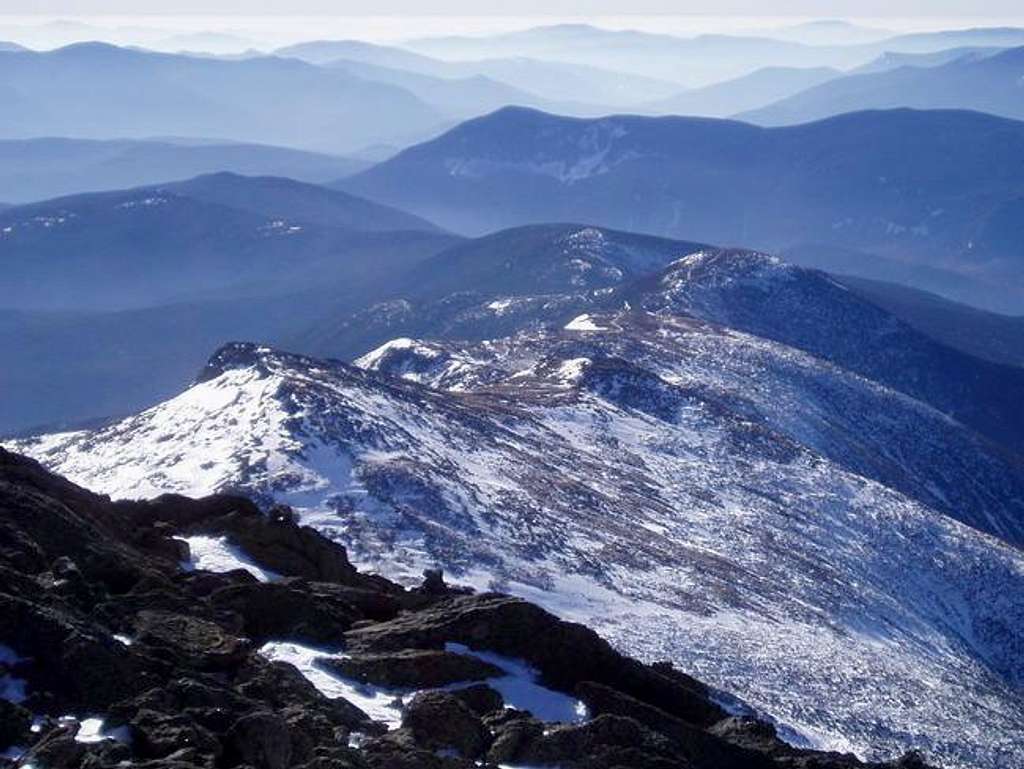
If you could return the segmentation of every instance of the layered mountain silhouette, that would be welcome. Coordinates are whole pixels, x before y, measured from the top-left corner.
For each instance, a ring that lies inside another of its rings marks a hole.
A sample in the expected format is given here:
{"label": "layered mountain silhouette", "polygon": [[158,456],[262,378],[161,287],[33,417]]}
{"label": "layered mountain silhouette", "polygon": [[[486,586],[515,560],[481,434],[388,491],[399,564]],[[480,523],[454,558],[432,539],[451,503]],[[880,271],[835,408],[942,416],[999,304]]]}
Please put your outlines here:
{"label": "layered mountain silhouette", "polygon": [[0,198],[9,203],[24,203],[80,193],[113,190],[191,178],[200,175],[223,171],[241,174],[279,176],[314,183],[323,183],[367,169],[371,163],[342,157],[262,145],[227,144],[215,141],[199,142],[164,140],[112,140],[100,141],[55,138],[0,141]]}
{"label": "layered mountain silhouette", "polygon": [[518,56],[506,58],[494,58],[492,53],[480,59],[450,61],[422,55],[405,49],[350,40],[308,42],[280,49],[277,53],[283,56],[292,56],[322,65],[350,65],[357,63],[392,71],[398,70],[448,80],[459,80],[484,78],[504,84],[516,90],[520,100],[527,94],[553,102],[616,106],[635,105],[670,97],[680,89],[677,83],[610,70],[602,67]]}
{"label": "layered mountain silhouette", "polygon": [[9,309],[128,309],[192,297],[199,293],[226,296],[260,292],[259,286],[268,286],[273,294],[285,287],[302,288],[332,284],[343,290],[357,281],[381,275],[452,241],[421,218],[339,192],[289,180],[217,174],[182,183],[68,197],[7,209],[0,219],[0,253],[5,254]]}
{"label": "layered mountain silhouette", "polygon": [[699,87],[749,74],[755,61],[759,67],[835,67],[847,69],[867,64],[887,52],[927,54],[952,48],[973,47],[1010,47],[1024,45],[1024,28],[976,28],[878,37],[867,42],[838,44],[822,40],[811,41],[808,35],[773,36],[769,33],[748,36],[713,34],[686,37],[629,30],[608,30],[585,24],[560,24],[487,36],[435,37],[407,42],[405,46],[418,53],[452,59],[479,59],[491,57],[523,56],[603,67],[676,82],[689,87]]}
{"label": "layered mountain silhouette", "polygon": [[644,109],[661,114],[726,118],[761,107],[765,107],[776,101],[802,92],[809,88],[839,77],[843,74],[840,70],[828,67],[800,68],[766,67],[735,79],[681,92],[669,98],[644,105]]}
{"label": "layered mountain silhouette", "polygon": [[817,120],[841,113],[863,110],[908,107],[919,109],[969,109],[1016,119],[1024,119],[1024,101],[1021,97],[1021,73],[1024,69],[1024,46],[986,55],[965,55],[938,66],[902,66],[877,73],[854,75],[829,81],[782,99],[774,104],[739,114],[737,118],[763,125],[787,125]]}
{"label": "layered mountain silhouette", "polygon": [[11,109],[0,131],[0,138],[55,136],[102,139],[171,136],[210,138],[280,145],[333,152],[359,149],[382,141],[412,140],[430,136],[446,118],[406,89],[354,77],[341,70],[328,70],[294,59],[263,57],[234,60],[157,53],[85,42],[48,52],[0,52],[0,91]]}
{"label": "layered mountain silhouette", "polygon": [[738,243],[774,251],[809,244],[846,248],[929,269],[943,269],[1020,289],[1021,200],[1024,189],[1018,169],[1024,160],[1024,123],[971,112],[894,110],[854,113],[800,126],[766,129],[738,122],[703,119],[616,116],[593,120],[570,119],[511,107],[465,124],[337,185],[355,193],[410,210],[457,231],[478,233],[515,225],[556,220],[590,222],[609,227],[719,243]]}

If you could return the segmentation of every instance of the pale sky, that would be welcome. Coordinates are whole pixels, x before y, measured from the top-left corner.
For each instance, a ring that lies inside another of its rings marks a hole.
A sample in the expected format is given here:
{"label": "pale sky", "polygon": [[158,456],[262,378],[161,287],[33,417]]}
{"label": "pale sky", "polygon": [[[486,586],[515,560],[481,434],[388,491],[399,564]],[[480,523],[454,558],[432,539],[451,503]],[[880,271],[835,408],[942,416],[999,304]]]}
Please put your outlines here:
{"label": "pale sky", "polygon": [[915,16],[1018,17],[1024,14],[1021,0],[776,0],[767,3],[761,0],[587,0],[436,0],[426,3],[421,0],[233,0],[131,0],[0,0],[0,15],[44,14],[49,15],[122,14],[151,14],[168,15],[204,13],[219,14],[345,14],[368,15],[407,14],[422,15],[438,13],[465,15],[489,14],[512,15],[660,14],[735,14],[761,16],[791,15],[825,17],[840,16]]}

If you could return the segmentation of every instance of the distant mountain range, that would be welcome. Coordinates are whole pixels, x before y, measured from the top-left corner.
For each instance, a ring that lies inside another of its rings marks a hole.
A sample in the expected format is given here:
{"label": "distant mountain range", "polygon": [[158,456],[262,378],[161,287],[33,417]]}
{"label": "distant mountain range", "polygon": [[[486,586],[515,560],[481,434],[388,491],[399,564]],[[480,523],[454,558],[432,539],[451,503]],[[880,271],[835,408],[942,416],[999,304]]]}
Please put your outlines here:
{"label": "distant mountain range", "polygon": [[809,88],[842,76],[842,71],[827,67],[805,68],[767,67],[732,80],[682,92],[663,100],[644,105],[644,110],[660,114],[668,114],[725,118],[760,107],[804,91]]}
{"label": "distant mountain range", "polygon": [[1024,182],[1019,171],[1024,160],[1024,123],[970,112],[897,110],[854,113],[795,127],[765,129],[737,122],[689,118],[650,118],[619,116],[593,120],[570,119],[523,109],[508,109],[470,121],[336,186],[416,213],[457,231],[475,233],[541,221],[585,221],[613,228],[774,250],[812,243],[858,250],[928,269],[942,269],[1020,289]]}
{"label": "distant mountain range", "polygon": [[[18,590],[1,591],[0,684],[1,762],[117,767],[126,756],[192,765],[423,767],[637,765],[748,769],[1007,769],[1024,766],[1024,94],[1024,29],[977,29],[906,35],[830,20],[741,35],[679,36],[565,24],[494,35],[413,40],[400,47],[325,39],[258,54],[230,33],[145,34],[154,44],[235,50],[231,55],[167,54],[88,42],[42,53],[0,44],[0,492],[16,515],[0,523],[1,570]],[[562,726],[510,710],[440,690],[426,695],[343,684],[360,707],[315,692],[352,663],[390,675],[397,665],[432,678],[416,654],[502,673],[477,656],[494,644],[521,683],[560,697]],[[453,713],[476,744],[453,751],[442,741]],[[472,592],[510,592],[549,608],[563,623],[520,601]],[[88,721],[118,738],[86,745]],[[447,705],[415,726],[423,700]],[[326,639],[346,652],[314,663]],[[54,562],[75,529],[83,541]],[[69,21],[54,34],[95,28]],[[185,500],[212,492],[250,497]]]}
{"label": "distant mountain range", "polygon": [[7,209],[0,216],[0,251],[7,266],[5,281],[10,290],[7,309],[126,309],[194,298],[197,292],[220,296],[273,294],[290,289],[333,286],[344,292],[353,291],[357,280],[371,280],[452,241],[423,219],[338,192],[287,180],[218,174],[170,185],[74,196]]}
{"label": "distant mountain range", "polygon": [[669,97],[679,90],[678,83],[614,71],[600,67],[524,57],[500,58],[488,57],[476,60],[450,61],[417,54],[402,48],[378,45],[352,40],[305,42],[278,50],[276,55],[296,57],[320,65],[351,66],[357,63],[376,68],[362,70],[373,79],[374,72],[387,71],[393,78],[395,70],[451,81],[485,78],[489,81],[497,81],[515,90],[522,105],[540,99],[554,102],[606,106],[610,108],[622,108]]}
{"label": "distant mountain range", "polygon": [[[0,96],[10,116],[0,128],[0,140],[58,136],[92,140],[141,139],[169,136],[226,143],[263,144],[340,155],[361,153],[372,147],[402,147],[434,137],[459,122],[507,106],[523,106],[561,114],[590,117],[622,112],[744,117],[765,124],[789,123],[874,107],[931,107],[972,108],[1015,117],[1021,114],[1012,86],[1015,62],[1008,52],[988,57],[984,52],[1024,43],[1022,30],[976,30],[889,38],[880,42],[846,45],[810,45],[764,37],[707,35],[691,39],[565,24],[487,38],[433,39],[408,43],[414,50],[350,41],[318,41],[282,48],[273,55],[251,54],[223,57],[200,54],[171,54],[85,42],[46,52],[14,47],[0,51]],[[209,169],[201,159],[182,157],[184,174],[211,170],[262,171],[234,158],[235,165]],[[131,179],[127,171],[104,186],[111,187],[155,179]],[[909,75],[904,63],[927,66],[928,74]],[[841,70],[867,66],[870,72],[842,77]],[[173,164],[173,157],[139,161]]]}
{"label": "distant mountain range", "polygon": [[[951,48],[1024,46],[1024,28],[979,28],[881,37],[866,42],[837,44],[828,42],[819,35],[815,42],[806,45],[809,35],[774,36],[767,30],[758,36],[704,35],[689,38],[627,30],[607,30],[583,24],[562,24],[488,36],[424,38],[407,42],[404,46],[420,54],[458,60],[521,56],[602,67],[675,82],[690,87],[699,87],[749,74],[755,61],[759,67],[834,67],[845,69],[862,66],[888,52],[907,53],[932,53]],[[794,36],[805,41],[796,43]]]}
{"label": "distant mountain range", "polygon": [[230,60],[156,53],[87,42],[47,52],[0,52],[0,96],[10,109],[0,131],[0,138],[29,138],[48,135],[98,139],[164,136],[207,137],[242,142],[271,144],[338,153],[385,141],[410,141],[427,137],[445,123],[446,117],[407,90],[384,83],[366,81],[339,70],[329,70],[292,59],[265,57]]}
{"label": "distant mountain range", "polygon": [[929,67],[940,66],[957,60],[968,59],[979,59],[1000,53],[1007,49],[998,47],[972,46],[949,48],[927,53],[913,53],[887,52],[866,64],[851,70],[848,74],[873,74],[905,67]]}
{"label": "distant mountain range", "polygon": [[269,146],[169,140],[113,140],[101,141],[55,138],[0,141],[0,198],[10,203],[26,203],[79,193],[121,189],[155,183],[176,181],[214,172],[225,171],[241,174],[286,177],[313,183],[323,183],[367,169],[372,163],[342,157]]}
{"label": "distant mountain range", "polygon": [[744,75],[750,71],[750,62],[759,62],[763,66],[822,66],[824,57],[859,63],[863,53],[851,51],[848,57],[838,55],[827,57],[813,47],[767,37],[750,37],[711,35],[688,38],[634,31],[603,29],[583,24],[563,24],[482,37],[451,37],[427,38],[407,42],[405,47],[422,54],[457,60],[467,60],[497,57],[526,57],[606,68],[695,87]]}
{"label": "distant mountain range", "polygon": [[782,39],[787,39],[811,45],[838,45],[874,42],[896,36],[892,30],[860,24],[840,19],[818,19],[780,27],[774,27],[763,31],[762,34]]}
{"label": "distant mountain range", "polygon": [[0,347],[5,351],[0,387],[7,396],[0,408],[0,431],[9,432],[42,423],[65,423],[142,408],[180,389],[213,347],[232,337],[285,341],[339,305],[355,309],[377,299],[396,276],[458,240],[418,217],[318,186],[272,177],[246,177],[222,173],[162,186],[81,195],[6,209],[0,215],[0,257],[5,265],[3,306],[0,310]]}
{"label": "distant mountain range", "polygon": [[986,55],[966,54],[944,64],[933,66],[902,66],[877,73],[859,74],[827,81],[765,107],[740,114],[738,118],[762,125],[788,125],[807,122],[846,112],[903,107],[922,109],[970,109],[1016,119],[1024,118],[1021,78],[1024,71],[1024,46]]}

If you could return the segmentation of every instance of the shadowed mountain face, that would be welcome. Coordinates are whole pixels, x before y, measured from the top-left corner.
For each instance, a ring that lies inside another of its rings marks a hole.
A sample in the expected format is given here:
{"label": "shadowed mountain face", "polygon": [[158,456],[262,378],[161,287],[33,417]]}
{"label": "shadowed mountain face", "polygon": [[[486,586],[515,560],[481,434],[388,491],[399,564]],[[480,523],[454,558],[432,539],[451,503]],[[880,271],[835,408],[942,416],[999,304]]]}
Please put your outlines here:
{"label": "shadowed mountain face", "polygon": [[218,173],[198,177],[187,181],[164,185],[162,189],[203,202],[297,222],[360,232],[407,231],[441,233],[437,226],[426,220],[403,211],[321,186],[303,183],[288,178],[243,176],[231,173]]}
{"label": "shadowed mountain face", "polygon": [[1024,416],[1016,405],[1024,398],[1024,370],[983,361],[934,341],[881,307],[854,294],[826,274],[790,266],[768,257],[743,252],[707,251],[681,260],[655,279],[640,282],[635,294],[625,288],[625,297],[652,311],[694,316],[789,345],[928,403],[946,416],[968,426],[1019,455],[1024,455]]}
{"label": "shadowed mountain face", "polygon": [[396,337],[423,337],[479,340],[505,336],[523,329],[554,322],[563,324],[586,308],[615,306],[613,289],[660,270],[672,262],[703,247],[697,244],[579,225],[529,225],[458,243],[421,263],[393,282],[382,300],[353,312],[345,306],[333,310],[288,341],[288,347],[314,354],[352,359]]}
{"label": "shadowed mountain face", "polygon": [[603,226],[720,243],[739,243],[777,250],[809,242],[861,250],[918,265],[949,270],[1021,287],[1021,206],[1024,199],[1024,124],[969,112],[919,112],[908,110],[857,113],[790,128],[764,129],[741,123],[701,119],[614,117],[592,120],[568,119],[521,109],[507,109],[470,122],[339,184],[345,189],[410,210],[459,231],[478,232],[525,223],[556,220],[587,221]]}
{"label": "shadowed mountain face", "polygon": [[241,174],[281,176],[312,183],[324,183],[365,169],[371,164],[346,158],[261,145],[225,144],[221,142],[196,143],[147,140],[143,141],[52,139],[0,140],[0,198],[9,203],[25,203],[79,193],[119,189],[183,179],[214,172],[227,171]]}
{"label": "shadowed mountain face", "polygon": [[7,304],[10,309],[126,309],[209,295],[272,294],[330,284],[347,291],[352,284],[378,276],[451,243],[452,239],[417,217],[341,193],[288,180],[219,174],[164,186],[76,196],[7,209],[0,217],[0,254],[7,265],[5,279],[11,290]]}
{"label": "shadowed mountain face", "polygon": [[421,218],[337,191],[280,178],[217,174],[157,187],[74,196],[5,210],[0,215],[0,258],[4,266],[0,340],[5,359],[0,386],[5,395],[0,410],[0,433],[127,412],[150,405],[186,385],[211,348],[236,337],[284,342],[339,305],[355,310],[386,296],[389,285],[412,266],[459,241]]}
{"label": "shadowed mountain face", "polygon": [[778,252],[784,259],[793,263],[838,275],[847,275],[873,280],[898,284],[934,293],[954,301],[1002,314],[1019,314],[1022,308],[1021,289],[1015,282],[962,273],[951,268],[935,267],[925,263],[913,263],[852,248],[818,243],[802,243]]}
{"label": "shadowed mountain face", "polygon": [[902,285],[848,276],[836,278],[845,286],[866,299],[899,317],[920,330],[949,346],[978,357],[1009,365],[1024,366],[1024,316],[1011,316],[989,312],[947,300],[939,296]]}
{"label": "shadowed mountain face", "polygon": [[740,114],[738,118],[762,125],[788,125],[822,119],[837,114],[862,110],[907,107],[919,109],[970,109],[1020,120],[1024,118],[1024,100],[1021,93],[1020,75],[1024,70],[1024,47],[1004,51],[991,55],[966,55],[939,66],[904,66],[878,73],[854,75],[826,82],[762,108]]}
{"label": "shadowed mountain face", "polygon": [[444,118],[408,91],[392,85],[371,82],[295,60],[266,57],[235,61],[154,53],[91,43],[45,52],[0,52],[0,92],[9,98],[11,110],[0,131],[0,138],[55,136],[108,139],[114,137],[137,138],[160,136],[210,137],[281,145],[332,152],[358,149],[376,142],[421,138],[432,134]]}

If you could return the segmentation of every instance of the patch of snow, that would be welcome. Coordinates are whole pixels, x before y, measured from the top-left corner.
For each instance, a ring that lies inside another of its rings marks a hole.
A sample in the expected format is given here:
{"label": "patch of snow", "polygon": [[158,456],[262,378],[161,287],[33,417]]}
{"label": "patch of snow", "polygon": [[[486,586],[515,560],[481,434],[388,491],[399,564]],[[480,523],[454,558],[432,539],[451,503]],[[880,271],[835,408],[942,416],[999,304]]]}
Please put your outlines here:
{"label": "patch of snow", "polygon": [[331,698],[342,697],[365,712],[371,719],[385,723],[390,728],[398,728],[401,724],[401,698],[409,694],[409,690],[392,690],[344,679],[321,668],[314,663],[319,658],[336,656],[338,651],[314,648],[291,642],[269,642],[260,648],[259,653],[268,659],[292,664],[324,695]]}
{"label": "patch of snow", "polygon": [[159,196],[151,196],[134,200],[126,201],[116,206],[118,209],[129,209],[137,207],[152,207],[166,204],[169,200],[165,197]]}
{"label": "patch of snow", "polygon": [[396,351],[409,351],[426,358],[435,358],[439,356],[440,352],[420,343],[408,338],[397,338],[389,341],[375,349],[356,359],[354,363],[357,367],[368,370],[376,370],[389,353]]}
{"label": "patch of snow", "polygon": [[102,741],[104,737],[102,733],[104,723],[102,719],[93,717],[84,719],[80,721],[78,731],[75,736],[75,741],[82,743],[94,743]]}
{"label": "patch of snow", "polygon": [[563,329],[570,331],[580,331],[591,332],[604,331],[609,330],[605,327],[598,326],[591,318],[590,314],[583,314],[570,321]]}
{"label": "patch of snow", "polygon": [[493,314],[500,316],[504,315],[515,302],[512,298],[492,301],[486,307],[495,313]]}
{"label": "patch of snow", "polygon": [[[184,570],[201,570],[220,573],[241,569],[247,571],[263,583],[281,579],[281,575],[263,568],[257,564],[241,549],[230,544],[226,536],[195,535],[187,537],[175,537],[189,545],[191,557],[190,561],[180,564]],[[125,645],[131,644],[129,639]]]}
{"label": "patch of snow", "polygon": [[559,366],[556,376],[563,381],[571,383],[576,382],[582,375],[591,361],[589,358],[575,358],[563,361]]}
{"label": "patch of snow", "polygon": [[586,706],[578,699],[538,684],[539,672],[523,661],[485,651],[473,650],[463,644],[447,643],[444,648],[450,652],[472,656],[501,668],[508,675],[489,679],[485,682],[501,694],[506,705],[521,710],[528,710],[541,720],[551,722],[577,723],[587,720],[589,716]]}
{"label": "patch of snow", "polygon": [[74,738],[76,742],[89,744],[96,743],[109,739],[129,744],[131,736],[129,728],[125,726],[112,729],[105,729],[103,718],[92,716],[84,718],[80,718],[70,715],[59,717],[58,722],[63,725],[79,725]]}

